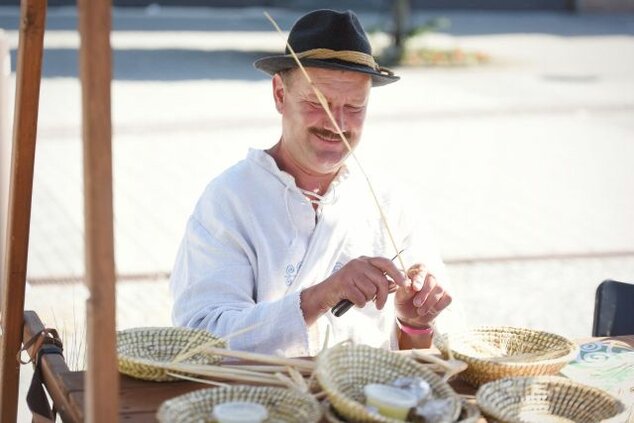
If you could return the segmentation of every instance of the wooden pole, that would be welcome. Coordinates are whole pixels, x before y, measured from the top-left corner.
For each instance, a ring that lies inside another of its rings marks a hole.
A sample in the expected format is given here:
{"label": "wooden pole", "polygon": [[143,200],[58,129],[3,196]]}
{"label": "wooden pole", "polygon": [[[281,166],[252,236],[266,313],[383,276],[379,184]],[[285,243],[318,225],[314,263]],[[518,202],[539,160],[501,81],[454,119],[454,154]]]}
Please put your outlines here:
{"label": "wooden pole", "polygon": [[13,143],[9,197],[9,210],[7,218],[6,266],[2,281],[2,316],[0,403],[0,422],[15,422],[17,418],[17,408],[19,381],[19,364],[16,357],[22,342],[23,318],[32,194],[40,83],[46,11],[46,0],[22,0],[17,67]]}
{"label": "wooden pole", "polygon": [[82,91],[82,120],[83,140],[86,276],[86,282],[90,292],[87,302],[87,360],[85,414],[87,422],[118,422],[118,387],[119,377],[117,369],[115,329],[115,271],[114,260],[111,119],[111,93],[112,55],[110,43],[111,15],[111,0],[79,0],[80,58],[79,62]]}
{"label": "wooden pole", "polygon": [[[0,280],[3,278],[5,265],[4,262],[5,257],[7,232],[7,224],[9,189],[10,172],[11,166],[11,143],[9,127],[9,89],[11,77],[11,60],[9,52],[9,45],[8,40],[4,31],[0,29]],[[2,294],[0,291],[0,303]]]}

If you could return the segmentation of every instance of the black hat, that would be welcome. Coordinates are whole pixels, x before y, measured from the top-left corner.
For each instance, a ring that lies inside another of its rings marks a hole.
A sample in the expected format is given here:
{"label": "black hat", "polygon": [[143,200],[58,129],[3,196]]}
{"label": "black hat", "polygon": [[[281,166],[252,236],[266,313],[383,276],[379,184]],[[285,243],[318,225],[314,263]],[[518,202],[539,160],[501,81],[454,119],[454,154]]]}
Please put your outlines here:
{"label": "black hat", "polygon": [[[369,74],[372,78],[372,86],[378,86],[385,85],[401,79],[390,70],[380,67],[374,60],[369,41],[356,15],[351,11],[339,12],[332,10],[323,9],[311,12],[300,18],[293,26],[288,37],[288,42],[300,60],[303,66],[351,71]],[[254,62],[255,67],[271,75],[297,66],[287,45],[284,55],[268,56]]]}

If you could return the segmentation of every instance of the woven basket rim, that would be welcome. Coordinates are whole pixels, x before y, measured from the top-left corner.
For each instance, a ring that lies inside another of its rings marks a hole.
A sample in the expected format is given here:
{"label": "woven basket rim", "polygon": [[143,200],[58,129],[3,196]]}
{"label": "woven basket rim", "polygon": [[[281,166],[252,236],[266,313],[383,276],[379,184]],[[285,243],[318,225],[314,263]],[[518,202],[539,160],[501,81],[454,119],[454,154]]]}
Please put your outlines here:
{"label": "woven basket rim", "polygon": [[131,334],[147,332],[149,334],[165,331],[164,332],[174,333],[191,336],[193,334],[197,334],[210,340],[209,341],[216,340],[220,343],[226,342],[221,338],[216,336],[204,329],[197,329],[181,327],[136,327],[128,329],[120,330],[116,332],[117,348],[117,354],[119,358],[138,362],[143,364],[152,363],[156,363],[157,361],[140,358],[135,355],[126,354],[125,352],[119,352],[118,349],[120,336]]}
{"label": "woven basket rim", "polygon": [[195,334],[206,335],[218,339],[222,339],[205,329],[170,326],[147,326],[145,327],[136,327],[119,330],[116,331],[116,337],[130,335],[140,333],[144,333],[153,334],[162,332],[176,334]]}
{"label": "woven basket rim", "polygon": [[[481,326],[454,333],[445,333],[441,335],[442,342],[436,342],[436,347],[443,353],[447,354],[446,343],[447,336],[449,338],[451,350],[455,357],[467,361],[484,364],[495,367],[518,368],[529,366],[545,365],[573,361],[577,356],[579,352],[579,345],[573,341],[561,335],[555,333],[542,330],[509,326]],[[513,332],[542,334],[549,338],[558,340],[567,346],[568,352],[558,357],[528,361],[511,361],[497,362],[493,361],[489,358],[474,356],[454,348],[451,341],[452,337],[483,333],[489,333],[492,332]]]}
{"label": "woven basket rim", "polygon": [[[306,406],[314,409],[309,411],[318,421],[323,415],[323,410],[321,404],[310,394],[298,390],[281,387],[267,386],[260,386],[241,384],[227,386],[217,387],[202,388],[173,397],[166,400],[160,405],[156,413],[157,418],[161,419],[167,413],[171,413],[183,411],[183,408],[190,404],[192,400],[208,394],[216,393],[220,395],[224,392],[231,391],[250,390],[268,392],[271,396],[292,393],[302,400],[306,402]],[[269,406],[262,404],[267,408],[271,412]],[[244,400],[236,399],[235,401],[248,401]],[[209,413],[211,416],[212,407]]]}
{"label": "woven basket rim", "polygon": [[[209,342],[217,342],[219,346],[225,347],[227,342],[204,329],[198,329],[183,327],[154,326],[137,327],[116,331],[118,368],[120,372],[129,376],[145,380],[163,381],[178,380],[174,377],[167,375],[168,368],[172,361],[168,359],[163,360],[147,356],[142,352],[144,347],[146,348],[150,342],[157,347],[172,345],[175,341],[184,351],[185,347],[193,349],[202,344]],[[212,355],[201,352],[208,362],[220,361],[221,357],[215,355],[216,359],[211,359]]]}
{"label": "woven basket rim", "polygon": [[[471,403],[467,401],[462,397],[460,402],[461,406],[461,415],[463,410],[468,414],[462,419],[459,418],[455,423],[459,423],[475,421],[481,417],[481,413],[479,408],[476,403]],[[335,413],[336,411],[328,399],[328,397],[321,401],[321,405],[324,411],[324,416],[329,422],[334,423],[347,423],[347,420],[341,418]]]}
{"label": "woven basket rim", "polygon": [[[609,418],[614,419],[627,411],[625,405],[620,399],[605,391],[596,387],[584,384],[562,376],[546,375],[539,376],[525,376],[507,377],[488,382],[480,386],[475,395],[477,406],[485,413],[495,418],[501,418],[500,414],[501,410],[485,400],[485,395],[493,392],[505,394],[508,392],[500,386],[510,383],[521,386],[529,386],[535,384],[551,384],[562,387],[566,386],[586,392],[589,395],[595,395],[606,401],[614,403],[617,408],[617,414]],[[555,415],[550,413],[547,415]]]}
{"label": "woven basket rim", "polygon": [[163,332],[181,335],[190,334],[188,335],[196,334],[221,341],[224,340],[205,329],[200,329],[181,327],[168,327],[156,326],[154,327],[137,327],[126,329],[116,331],[116,337],[118,341],[120,337],[140,333],[157,334],[155,333]]}

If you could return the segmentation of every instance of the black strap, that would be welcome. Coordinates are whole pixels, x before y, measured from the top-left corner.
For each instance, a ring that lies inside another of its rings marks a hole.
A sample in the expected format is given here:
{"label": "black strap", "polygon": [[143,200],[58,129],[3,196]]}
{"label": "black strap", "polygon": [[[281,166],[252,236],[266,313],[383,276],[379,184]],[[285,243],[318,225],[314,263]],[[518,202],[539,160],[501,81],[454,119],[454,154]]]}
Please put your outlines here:
{"label": "black strap", "polygon": [[[58,354],[63,356],[63,346],[55,331],[52,338],[48,333],[42,332],[34,336],[43,339],[41,347],[37,350],[34,362],[34,371],[30,386],[27,395],[27,404],[33,415],[33,421],[47,421],[55,422],[56,410],[50,406],[44,389],[41,368],[41,363],[42,357],[46,354]],[[24,346],[32,344],[33,338],[28,342]]]}

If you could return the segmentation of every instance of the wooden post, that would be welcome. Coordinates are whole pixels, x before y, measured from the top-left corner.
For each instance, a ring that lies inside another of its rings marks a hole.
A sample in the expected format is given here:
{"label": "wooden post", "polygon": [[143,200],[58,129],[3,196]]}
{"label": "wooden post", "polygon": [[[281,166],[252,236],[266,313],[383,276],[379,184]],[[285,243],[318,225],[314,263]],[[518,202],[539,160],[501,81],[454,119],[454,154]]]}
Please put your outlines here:
{"label": "wooden post", "polygon": [[90,292],[86,307],[87,319],[87,360],[85,414],[87,422],[118,422],[118,388],[119,376],[117,370],[115,328],[115,277],[114,254],[111,125],[111,92],[112,56],[110,42],[111,16],[111,0],[79,0],[79,27],[81,40],[79,61],[82,92],[82,120],[83,142],[86,273],[86,282]]}
{"label": "wooden post", "polygon": [[0,422],[15,422],[17,418],[17,406],[19,382],[19,365],[16,356],[21,346],[22,338],[24,303],[32,193],[40,83],[46,11],[46,0],[22,0],[17,67],[12,159],[9,195],[9,210],[7,220],[6,266],[2,281],[2,317],[0,401]]}
{"label": "wooden post", "polygon": [[[9,45],[8,40],[4,31],[0,29],[0,281],[4,275],[7,229],[7,223],[10,173],[11,165],[11,143],[9,127],[9,91],[11,68],[11,60],[9,52]],[[0,290],[0,301],[1,303],[2,294]]]}

